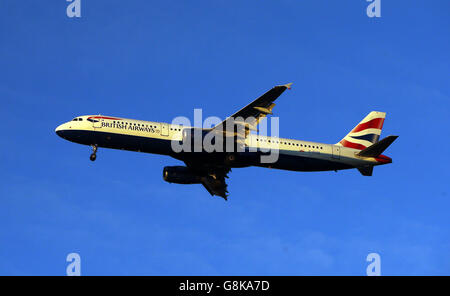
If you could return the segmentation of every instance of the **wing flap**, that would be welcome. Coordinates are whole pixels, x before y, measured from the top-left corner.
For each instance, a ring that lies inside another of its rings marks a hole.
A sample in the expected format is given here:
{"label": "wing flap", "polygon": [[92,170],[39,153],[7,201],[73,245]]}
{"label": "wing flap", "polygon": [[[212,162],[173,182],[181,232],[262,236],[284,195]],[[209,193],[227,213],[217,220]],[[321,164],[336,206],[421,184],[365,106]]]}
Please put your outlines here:
{"label": "wing flap", "polygon": [[216,195],[221,197],[227,200],[228,195],[227,186],[227,185],[224,178],[223,177],[219,178],[215,178],[211,176],[207,176],[203,178],[202,183],[202,184],[212,196]]}
{"label": "wing flap", "polygon": [[204,162],[199,161],[201,160],[194,161],[185,161],[185,163],[188,167],[202,176],[201,183],[212,196],[216,195],[221,197],[227,200],[228,194],[227,186],[225,179],[228,178],[228,173],[232,170],[228,167],[222,166],[205,166]]}

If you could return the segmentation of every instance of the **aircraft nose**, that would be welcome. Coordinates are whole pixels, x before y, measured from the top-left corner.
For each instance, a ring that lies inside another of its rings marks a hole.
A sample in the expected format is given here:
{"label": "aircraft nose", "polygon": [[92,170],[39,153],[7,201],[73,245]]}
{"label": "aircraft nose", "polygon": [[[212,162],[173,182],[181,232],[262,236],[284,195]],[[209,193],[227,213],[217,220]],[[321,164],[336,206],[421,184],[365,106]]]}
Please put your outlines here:
{"label": "aircraft nose", "polygon": [[66,124],[63,124],[59,125],[57,128],[56,126],[55,132],[57,135],[63,138],[63,130],[65,129],[64,126]]}

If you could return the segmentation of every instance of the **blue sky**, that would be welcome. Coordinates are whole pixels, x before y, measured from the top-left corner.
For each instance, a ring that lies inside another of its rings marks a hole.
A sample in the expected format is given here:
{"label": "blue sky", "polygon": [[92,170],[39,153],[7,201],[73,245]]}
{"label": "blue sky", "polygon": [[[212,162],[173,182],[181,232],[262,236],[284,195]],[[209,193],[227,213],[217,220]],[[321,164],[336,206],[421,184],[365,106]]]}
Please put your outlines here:
{"label": "blue sky", "polygon": [[[82,1],[82,18],[70,20],[65,13],[67,2],[63,0],[29,1],[3,0],[0,4],[0,91],[2,127],[0,185],[0,275],[65,275],[67,253],[80,253],[83,275],[365,275],[367,255],[372,252],[380,253],[382,275],[450,275],[449,163],[450,35],[450,1],[382,1],[382,18],[373,20],[365,15],[366,1],[281,0],[211,1]],[[294,82],[293,89],[280,97],[274,112],[280,119],[280,136],[335,144],[371,110],[388,112],[382,135],[396,134],[401,136],[385,153],[393,158],[393,164],[375,168],[373,177],[363,177],[356,170],[314,173],[300,173],[254,168],[236,169],[229,175],[229,202],[210,196],[201,185],[185,186],[165,183],[162,179],[162,167],[181,163],[167,157],[137,153],[100,149],[95,163],[89,161],[90,148],[62,140],[53,132],[56,126],[78,115],[102,114],[155,121],[170,121],[176,116],[193,117],[193,108],[203,108],[204,116],[227,117],[276,84]]]}

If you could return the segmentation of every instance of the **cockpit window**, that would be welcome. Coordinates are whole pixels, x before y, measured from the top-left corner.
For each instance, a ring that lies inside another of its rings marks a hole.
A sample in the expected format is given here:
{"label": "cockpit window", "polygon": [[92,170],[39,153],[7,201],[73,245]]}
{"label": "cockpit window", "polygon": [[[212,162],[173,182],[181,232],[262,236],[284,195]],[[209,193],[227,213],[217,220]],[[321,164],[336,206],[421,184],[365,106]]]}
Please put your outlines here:
{"label": "cockpit window", "polygon": [[84,119],[80,118],[79,117],[79,121],[82,121]]}
{"label": "cockpit window", "polygon": [[78,118],[75,118],[71,121],[78,121]]}

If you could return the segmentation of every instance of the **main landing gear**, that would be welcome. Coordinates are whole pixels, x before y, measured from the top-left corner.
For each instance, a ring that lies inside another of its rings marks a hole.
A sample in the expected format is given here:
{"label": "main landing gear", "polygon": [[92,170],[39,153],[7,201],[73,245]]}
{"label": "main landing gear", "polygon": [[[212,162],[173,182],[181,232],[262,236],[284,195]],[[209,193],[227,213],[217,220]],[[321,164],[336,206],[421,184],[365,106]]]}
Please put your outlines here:
{"label": "main landing gear", "polygon": [[91,145],[91,146],[93,150],[92,154],[90,155],[90,159],[91,161],[95,161],[96,159],[96,154],[98,146],[96,145]]}

